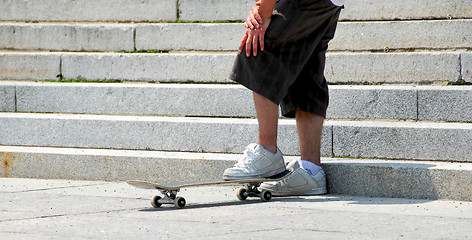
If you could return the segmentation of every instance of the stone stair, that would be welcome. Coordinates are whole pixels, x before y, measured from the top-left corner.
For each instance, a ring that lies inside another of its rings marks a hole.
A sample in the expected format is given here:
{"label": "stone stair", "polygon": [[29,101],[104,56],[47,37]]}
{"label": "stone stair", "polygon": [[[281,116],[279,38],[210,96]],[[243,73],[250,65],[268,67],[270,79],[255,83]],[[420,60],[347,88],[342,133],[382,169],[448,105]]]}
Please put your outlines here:
{"label": "stone stair", "polygon": [[[257,124],[250,91],[227,80],[244,29],[241,23],[254,2],[250,0],[60,0],[5,0],[0,2],[0,122],[0,156],[4,177],[55,178],[120,181],[130,179],[143,179],[153,181],[177,181],[219,178],[224,169],[233,165],[246,145],[257,139]],[[437,199],[472,200],[472,85],[450,86],[446,84],[472,84],[472,6],[463,0],[417,1],[360,0],[347,3],[327,57],[326,76],[330,84],[330,104],[323,134],[322,151],[330,192],[356,195]],[[279,143],[288,160],[295,159],[299,152],[295,121],[289,119],[280,119]]]}

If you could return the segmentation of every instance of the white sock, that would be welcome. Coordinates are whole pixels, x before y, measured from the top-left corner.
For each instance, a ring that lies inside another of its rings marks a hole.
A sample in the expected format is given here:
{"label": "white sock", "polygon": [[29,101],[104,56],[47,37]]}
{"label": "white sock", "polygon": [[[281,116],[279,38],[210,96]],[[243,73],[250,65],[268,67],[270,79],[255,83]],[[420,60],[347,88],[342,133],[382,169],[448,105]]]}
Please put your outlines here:
{"label": "white sock", "polygon": [[301,160],[300,163],[300,167],[306,170],[308,173],[313,174],[317,172],[321,169],[321,167],[309,161],[303,160]]}

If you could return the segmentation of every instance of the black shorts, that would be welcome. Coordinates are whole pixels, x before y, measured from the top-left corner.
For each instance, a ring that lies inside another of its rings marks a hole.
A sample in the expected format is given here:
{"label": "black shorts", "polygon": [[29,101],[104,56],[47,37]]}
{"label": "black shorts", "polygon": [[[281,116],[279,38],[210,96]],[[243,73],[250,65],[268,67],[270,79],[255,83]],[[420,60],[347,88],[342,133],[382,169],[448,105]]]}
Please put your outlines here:
{"label": "black shorts", "polygon": [[329,101],[328,88],[324,73],[326,54],[328,43],[334,36],[341,7],[336,6],[329,0],[278,0],[274,10],[274,14],[265,35],[265,48],[263,52],[258,52],[257,57],[252,56],[248,58],[245,54],[245,49],[237,55],[230,78],[257,93],[269,99],[275,103],[281,105],[282,115],[286,117],[295,117],[295,109],[316,114],[325,117]]}

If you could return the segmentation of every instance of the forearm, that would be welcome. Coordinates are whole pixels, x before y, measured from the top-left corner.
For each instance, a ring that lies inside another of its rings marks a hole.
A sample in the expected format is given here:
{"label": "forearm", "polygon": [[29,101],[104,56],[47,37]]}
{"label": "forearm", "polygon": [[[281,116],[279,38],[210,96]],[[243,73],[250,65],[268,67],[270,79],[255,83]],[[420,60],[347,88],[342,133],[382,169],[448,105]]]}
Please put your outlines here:
{"label": "forearm", "polygon": [[271,18],[273,10],[275,6],[276,2],[276,0],[260,0],[260,14],[262,18]]}

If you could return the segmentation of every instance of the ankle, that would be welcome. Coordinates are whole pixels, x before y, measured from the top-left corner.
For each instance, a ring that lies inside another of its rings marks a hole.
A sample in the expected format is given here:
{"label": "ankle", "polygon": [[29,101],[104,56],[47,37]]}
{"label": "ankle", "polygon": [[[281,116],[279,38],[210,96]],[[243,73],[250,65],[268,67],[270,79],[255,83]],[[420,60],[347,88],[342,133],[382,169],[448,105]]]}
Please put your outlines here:
{"label": "ankle", "polygon": [[260,145],[265,149],[275,154],[276,152],[277,154],[277,145],[272,145],[262,144],[258,144]]}
{"label": "ankle", "polygon": [[321,169],[322,169],[321,166],[309,161],[303,160],[301,160],[300,163],[300,167],[306,170],[311,174],[315,174],[317,172]]}

